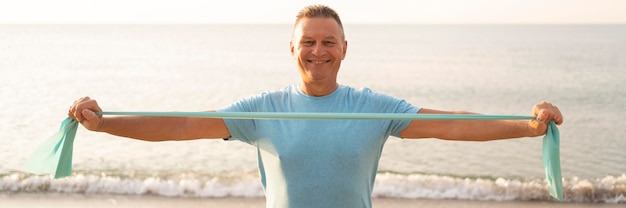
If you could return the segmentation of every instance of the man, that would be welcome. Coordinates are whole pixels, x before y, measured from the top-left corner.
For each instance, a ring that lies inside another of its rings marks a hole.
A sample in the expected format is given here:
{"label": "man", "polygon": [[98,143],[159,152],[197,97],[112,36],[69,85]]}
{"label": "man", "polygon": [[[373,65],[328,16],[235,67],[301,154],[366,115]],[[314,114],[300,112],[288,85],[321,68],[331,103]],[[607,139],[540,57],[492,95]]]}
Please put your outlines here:
{"label": "man", "polygon": [[[564,121],[559,109],[546,101],[534,106],[532,112],[539,119],[528,121],[509,121],[501,120],[479,121],[447,121],[419,120],[411,121],[389,120],[246,120],[203,118],[125,116],[121,117],[104,117],[93,113],[101,110],[95,100],[85,97],[76,101],[68,113],[89,130],[105,132],[116,135],[149,141],[186,140],[205,138],[223,138],[245,142],[257,148],[259,168],[268,207],[371,207],[371,195],[378,164],[384,142],[391,135],[403,138],[437,138],[449,140],[481,141],[544,135],[549,120],[554,120],[558,125]],[[301,83],[281,90],[267,92],[240,100],[219,111],[248,112],[318,112],[375,113],[465,114],[470,112],[447,111],[419,108],[398,99],[366,89],[357,90],[337,83],[337,75],[342,61],[346,54],[347,46],[341,21],[335,11],[323,5],[305,7],[297,16],[290,45],[291,52],[301,76]]]}

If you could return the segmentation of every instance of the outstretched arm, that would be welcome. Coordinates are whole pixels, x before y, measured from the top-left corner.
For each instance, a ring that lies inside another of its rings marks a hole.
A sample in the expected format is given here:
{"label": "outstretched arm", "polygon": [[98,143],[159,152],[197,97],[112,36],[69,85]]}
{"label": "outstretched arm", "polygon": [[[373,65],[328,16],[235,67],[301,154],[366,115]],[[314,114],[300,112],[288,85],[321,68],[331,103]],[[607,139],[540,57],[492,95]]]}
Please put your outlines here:
{"label": "outstretched arm", "polygon": [[101,115],[97,115],[93,112],[102,111],[96,101],[88,97],[84,97],[74,102],[67,115],[77,120],[86,128],[92,131],[105,132],[114,135],[148,141],[186,140],[206,138],[227,138],[231,135],[222,119],[212,118],[165,117],[131,116],[117,116],[105,117]]}
{"label": "outstretched arm", "polygon": [[[563,123],[563,116],[557,107],[547,102],[543,102],[533,107],[532,114],[537,116],[537,120],[524,121],[518,120],[413,120],[408,127],[401,131],[400,136],[403,138],[436,138],[448,140],[473,141],[484,141],[514,138],[539,136],[545,134],[547,128],[547,124],[550,120],[554,120],[559,125]],[[445,111],[430,109],[422,109],[417,113],[432,114],[474,114],[470,112],[456,111]]]}

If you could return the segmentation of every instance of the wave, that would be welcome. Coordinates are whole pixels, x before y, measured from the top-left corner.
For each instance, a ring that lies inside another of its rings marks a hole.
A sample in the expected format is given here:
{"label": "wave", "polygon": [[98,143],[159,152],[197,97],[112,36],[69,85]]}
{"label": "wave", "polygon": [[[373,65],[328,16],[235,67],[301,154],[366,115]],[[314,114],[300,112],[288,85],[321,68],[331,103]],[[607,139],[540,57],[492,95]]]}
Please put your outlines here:
{"label": "wave", "polygon": [[[549,188],[544,179],[479,178],[417,174],[406,174],[382,173],[377,176],[374,197],[389,197],[404,198],[453,199],[478,200],[511,201],[515,200],[522,201],[554,201],[549,194]],[[598,203],[626,203],[626,174],[619,176],[608,176],[592,180],[577,178],[563,178],[564,201],[573,202]]]}
{"label": "wave", "polygon": [[[54,180],[52,176],[41,176],[17,172],[0,175],[0,192],[11,193],[55,192],[61,193],[108,194],[131,195],[154,195],[172,197],[264,197],[264,192],[257,173],[222,174],[176,173],[155,175],[146,173],[142,174],[136,173],[109,175],[102,173],[77,173],[67,178]],[[547,183],[542,179],[488,178],[465,177],[423,174],[404,174],[385,172],[380,172],[377,177],[372,197],[419,199],[453,199],[476,200],[511,201],[554,201],[549,195]],[[599,203],[626,203],[626,174],[619,176],[608,176],[591,180],[574,177],[563,179],[565,201],[572,202]]]}

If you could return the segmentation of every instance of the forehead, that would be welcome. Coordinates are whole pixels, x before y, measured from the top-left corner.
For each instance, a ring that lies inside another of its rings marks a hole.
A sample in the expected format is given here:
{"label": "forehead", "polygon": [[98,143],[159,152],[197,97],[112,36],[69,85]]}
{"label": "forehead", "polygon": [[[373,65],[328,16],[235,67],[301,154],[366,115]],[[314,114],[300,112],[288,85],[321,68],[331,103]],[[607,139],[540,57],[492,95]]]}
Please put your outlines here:
{"label": "forehead", "polygon": [[330,38],[343,39],[343,31],[337,22],[332,18],[324,18],[320,17],[318,18],[304,18],[299,21],[297,25],[295,25],[293,33],[294,38]]}

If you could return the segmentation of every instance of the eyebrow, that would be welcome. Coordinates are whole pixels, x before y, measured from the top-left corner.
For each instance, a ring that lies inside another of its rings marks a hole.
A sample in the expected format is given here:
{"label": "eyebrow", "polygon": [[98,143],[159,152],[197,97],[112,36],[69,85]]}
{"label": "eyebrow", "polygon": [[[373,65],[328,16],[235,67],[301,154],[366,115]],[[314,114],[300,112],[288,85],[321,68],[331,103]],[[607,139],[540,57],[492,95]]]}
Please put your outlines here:
{"label": "eyebrow", "polygon": [[[333,39],[338,40],[340,39],[332,35],[331,36],[327,36],[323,39],[327,40],[328,39]],[[304,35],[300,38],[303,39],[313,39],[313,37],[308,36]]]}

